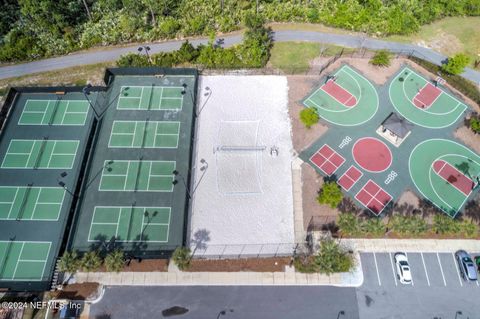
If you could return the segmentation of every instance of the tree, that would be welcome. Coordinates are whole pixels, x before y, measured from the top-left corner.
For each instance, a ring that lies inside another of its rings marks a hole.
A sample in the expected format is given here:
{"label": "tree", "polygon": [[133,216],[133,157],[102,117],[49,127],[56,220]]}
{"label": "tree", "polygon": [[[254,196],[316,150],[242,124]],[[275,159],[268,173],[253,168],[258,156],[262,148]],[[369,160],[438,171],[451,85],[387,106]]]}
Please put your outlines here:
{"label": "tree", "polygon": [[124,252],[119,249],[117,249],[110,253],[105,257],[104,263],[107,271],[114,272],[120,272],[123,268],[125,263]]}
{"label": "tree", "polygon": [[339,205],[343,198],[343,193],[342,193],[340,188],[335,182],[331,181],[332,182],[325,182],[323,186],[320,190],[318,195],[317,200],[320,204],[324,204],[328,205],[332,208],[336,208]]}
{"label": "tree", "polygon": [[466,55],[462,53],[458,53],[460,54],[457,54],[452,57],[448,58],[447,63],[443,64],[442,66],[442,70],[448,73],[453,75],[457,75],[463,73],[465,68],[469,63],[470,62],[470,58]]}
{"label": "tree", "polygon": [[367,218],[361,222],[360,227],[363,233],[367,235],[373,236],[376,237],[380,237],[385,234],[386,228],[385,224],[383,222],[380,218],[374,217],[370,217],[372,218]]}
{"label": "tree", "polygon": [[186,270],[189,268],[191,259],[191,252],[189,248],[185,247],[178,247],[174,252],[172,256],[173,261],[181,271]]}
{"label": "tree", "polygon": [[20,15],[20,8],[17,0],[0,0],[0,6],[3,10],[0,10],[0,38],[2,37],[10,31],[15,22],[19,19]]}
{"label": "tree", "polygon": [[472,116],[469,121],[469,125],[471,130],[477,134],[480,133],[480,119],[478,117],[474,116]]}
{"label": "tree", "polygon": [[376,66],[386,67],[390,65],[391,61],[389,60],[391,59],[390,54],[387,50],[379,50],[381,51],[377,51],[374,56],[370,59],[369,63]]}
{"label": "tree", "polygon": [[308,107],[310,108],[305,108],[300,111],[300,119],[303,124],[309,129],[313,125],[317,123],[319,119],[319,116],[315,109]]}
{"label": "tree", "polygon": [[76,251],[72,251],[68,252],[67,250],[62,256],[59,261],[58,267],[61,272],[67,272],[72,274],[76,272],[79,268],[80,264],[80,261],[78,257],[78,253]]}
{"label": "tree", "polygon": [[339,272],[346,272],[351,271],[355,264],[354,260],[352,255],[332,239],[328,239],[320,241],[320,249],[318,254],[315,258],[315,264],[317,265],[319,273],[324,273],[328,275]]}
{"label": "tree", "polygon": [[98,251],[90,251],[86,253],[85,253],[81,259],[80,264],[82,270],[86,272],[90,272],[93,271],[98,270],[102,264],[102,260],[99,255]]}

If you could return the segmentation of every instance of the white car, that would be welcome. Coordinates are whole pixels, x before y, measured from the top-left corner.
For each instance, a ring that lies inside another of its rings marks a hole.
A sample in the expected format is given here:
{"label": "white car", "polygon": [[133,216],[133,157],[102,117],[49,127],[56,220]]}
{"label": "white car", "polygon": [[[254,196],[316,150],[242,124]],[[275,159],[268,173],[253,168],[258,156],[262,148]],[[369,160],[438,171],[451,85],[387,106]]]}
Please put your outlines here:
{"label": "white car", "polygon": [[407,257],[405,253],[397,253],[394,255],[395,265],[396,265],[397,277],[402,284],[410,284],[412,283],[412,279],[411,272]]}

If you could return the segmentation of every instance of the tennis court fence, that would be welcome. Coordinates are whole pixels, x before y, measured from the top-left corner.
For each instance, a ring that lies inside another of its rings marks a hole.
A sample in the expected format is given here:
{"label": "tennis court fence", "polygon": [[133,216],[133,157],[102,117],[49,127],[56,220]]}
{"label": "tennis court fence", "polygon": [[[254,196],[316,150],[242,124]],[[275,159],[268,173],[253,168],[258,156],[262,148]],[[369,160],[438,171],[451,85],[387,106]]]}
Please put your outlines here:
{"label": "tennis court fence", "polygon": [[277,244],[249,244],[227,245],[202,245],[196,248],[192,247],[192,258],[201,259],[226,259],[249,258],[283,257],[292,257],[300,253],[306,249],[306,243],[279,243]]}

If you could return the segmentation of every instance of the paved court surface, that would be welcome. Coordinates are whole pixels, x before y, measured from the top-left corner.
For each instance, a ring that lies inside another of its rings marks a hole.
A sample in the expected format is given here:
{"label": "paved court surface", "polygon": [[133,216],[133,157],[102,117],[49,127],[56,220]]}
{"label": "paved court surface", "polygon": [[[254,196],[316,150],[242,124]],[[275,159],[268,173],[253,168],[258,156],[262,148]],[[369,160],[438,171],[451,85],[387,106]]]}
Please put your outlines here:
{"label": "paved court surface", "polygon": [[[21,290],[48,290],[53,269],[64,233],[73,198],[72,194],[79,176],[93,119],[93,115],[80,89],[57,94],[63,88],[53,88],[41,94],[35,89],[21,91],[15,99],[2,132],[0,144],[0,287]],[[94,92],[91,97],[96,98]]]}
{"label": "paved court surface", "polygon": [[[477,194],[480,187],[480,156],[456,140],[453,135],[454,130],[462,124],[462,119],[468,109],[466,105],[445,88],[439,79],[428,79],[405,67],[400,69],[387,84],[377,87],[350,66],[344,65],[330,75],[324,76],[318,83],[318,88],[304,100],[304,106],[316,108],[322,121],[328,122],[329,130],[299,156],[328,179],[336,181],[341,187],[367,214],[379,216],[392,210],[395,202],[404,191],[410,190],[418,194],[420,198],[426,198],[448,215],[453,217],[460,212],[467,201]],[[382,135],[382,124],[393,113],[405,117],[412,125],[410,132],[399,146],[392,143]],[[361,109],[361,114],[351,113],[356,109]],[[353,98],[354,95],[356,104],[349,105]],[[325,88],[328,83],[337,83],[329,86]]]}
{"label": "paved court surface", "polygon": [[173,249],[183,242],[185,216],[187,207],[187,192],[185,187],[188,182],[191,153],[194,109],[194,99],[196,88],[196,75],[191,72],[185,75],[167,75],[160,77],[151,75],[137,76],[113,75],[108,93],[110,107],[104,116],[88,175],[83,199],[78,209],[74,236],[70,244],[73,250],[85,251],[93,248],[106,249],[120,247],[127,252],[136,255],[160,255],[162,249]]}
{"label": "paved court surface", "polygon": [[411,268],[413,285],[403,285],[399,283],[395,275],[393,258],[394,252],[391,253],[361,253],[361,260],[364,273],[364,283],[357,291],[360,318],[420,318],[455,318],[456,311],[460,311],[464,314],[457,317],[462,319],[471,318],[477,318],[480,311],[480,305],[477,301],[480,297],[480,287],[478,282],[466,282],[460,278],[457,264],[452,253],[407,253]]}

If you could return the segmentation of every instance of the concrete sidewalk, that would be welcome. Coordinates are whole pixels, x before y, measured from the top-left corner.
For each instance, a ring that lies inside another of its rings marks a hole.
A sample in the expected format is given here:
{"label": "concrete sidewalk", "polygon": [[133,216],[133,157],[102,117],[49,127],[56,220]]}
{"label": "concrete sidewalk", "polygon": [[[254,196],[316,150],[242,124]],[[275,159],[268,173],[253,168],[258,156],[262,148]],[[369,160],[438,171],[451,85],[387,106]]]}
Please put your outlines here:
{"label": "concrete sidewalk", "polygon": [[363,275],[359,255],[355,254],[357,266],[352,273],[339,273],[328,276],[323,274],[305,274],[297,272],[293,267],[286,267],[285,272],[181,272],[173,263],[169,265],[168,272],[123,272],[119,273],[97,272],[86,273],[82,272],[75,274],[73,281],[77,283],[88,282],[97,282],[102,285],[119,286],[130,286],[134,285],[145,286],[166,285],[164,286],[182,285],[189,286],[198,285],[221,286],[235,285],[236,286],[263,286],[314,285],[326,285],[346,287],[355,287],[360,286],[363,282]]}

